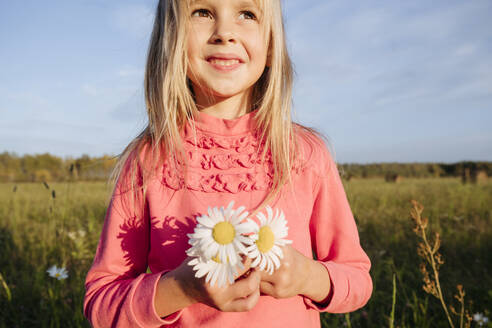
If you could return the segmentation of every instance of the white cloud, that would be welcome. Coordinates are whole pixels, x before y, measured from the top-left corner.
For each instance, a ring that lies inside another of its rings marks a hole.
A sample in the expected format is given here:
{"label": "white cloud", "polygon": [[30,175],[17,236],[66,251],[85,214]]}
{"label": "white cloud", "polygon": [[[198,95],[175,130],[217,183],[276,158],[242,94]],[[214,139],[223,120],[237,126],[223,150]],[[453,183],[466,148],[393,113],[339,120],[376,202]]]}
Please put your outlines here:
{"label": "white cloud", "polygon": [[[289,28],[294,60],[296,65],[301,89],[311,91],[309,99],[322,103],[331,92],[341,98],[348,90],[360,100],[372,100],[364,106],[369,110],[372,104],[390,104],[395,100],[406,101],[413,98],[418,99],[422,96],[432,95],[437,98],[448,97],[451,90],[460,90],[460,95],[465,96],[463,90],[470,90],[470,95],[475,94],[471,87],[476,86],[475,91],[483,93],[483,81],[489,80],[492,76],[477,67],[492,65],[491,50],[484,32],[487,24],[483,18],[477,17],[476,12],[485,11],[484,4],[470,3],[447,4],[434,8],[427,8],[421,4],[417,10],[389,2],[367,5],[344,4],[334,1],[315,6],[297,15],[292,15]],[[316,93],[320,87],[329,92]],[[346,102],[346,99],[339,99],[338,103]],[[474,29],[466,28],[474,25]],[[312,99],[315,94],[318,99]]]}
{"label": "white cloud", "polygon": [[144,73],[144,71],[143,69],[128,67],[130,68],[124,68],[119,70],[118,72],[118,76],[123,77],[142,77]]}
{"label": "white cloud", "polygon": [[2,98],[8,100],[12,102],[18,102],[22,104],[28,104],[34,106],[44,106],[49,104],[49,101],[44,97],[38,95],[34,92],[26,90],[24,91],[10,90],[6,88],[0,88],[0,94]]}
{"label": "white cloud", "polygon": [[461,45],[455,50],[454,54],[457,56],[467,56],[475,54],[477,52],[477,48],[476,45],[472,44],[462,44],[464,45]]}
{"label": "white cloud", "polygon": [[87,83],[83,85],[82,88],[83,93],[84,93],[91,96],[99,96],[101,93],[99,89],[93,85]]}
{"label": "white cloud", "polygon": [[[447,149],[453,149],[452,145],[460,142],[454,131],[458,128],[464,129],[463,135],[473,132],[485,120],[491,120],[492,112],[481,111],[482,119],[475,117],[465,118],[470,110],[489,109],[492,101],[492,48],[488,41],[492,35],[492,23],[485,13],[490,12],[491,4],[486,1],[462,2],[394,2],[385,0],[376,3],[332,1],[316,1],[311,7],[290,12],[287,16],[287,36],[297,73],[297,79],[294,91],[297,115],[302,123],[313,125],[329,136],[333,137],[334,144],[343,145],[338,152],[342,160],[364,161],[381,159],[390,160],[399,158],[402,152],[389,152],[385,157],[380,154],[360,153],[350,153],[350,149],[371,148],[379,144],[387,151],[389,140],[398,143],[415,138],[412,133],[401,128],[409,125],[409,117],[420,117],[432,126],[420,133],[422,139],[415,143],[433,139],[431,134],[446,135]],[[446,158],[462,158],[463,150],[455,149],[455,156],[450,150]],[[400,127],[396,130],[385,130],[381,122]],[[455,119],[446,125],[438,123],[450,115]],[[428,154],[411,154],[422,161]],[[378,135],[377,141],[371,140],[370,135]]]}

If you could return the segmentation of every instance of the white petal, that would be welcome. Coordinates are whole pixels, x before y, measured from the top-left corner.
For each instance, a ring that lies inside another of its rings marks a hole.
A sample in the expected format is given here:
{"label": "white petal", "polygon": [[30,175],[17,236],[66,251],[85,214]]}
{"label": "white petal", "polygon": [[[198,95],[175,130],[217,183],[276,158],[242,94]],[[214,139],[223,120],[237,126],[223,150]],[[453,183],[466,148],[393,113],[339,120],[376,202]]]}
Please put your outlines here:
{"label": "white petal", "polygon": [[280,246],[284,246],[288,244],[290,244],[293,242],[290,240],[285,239],[282,239],[275,241],[275,244]]}
{"label": "white petal", "polygon": [[219,275],[219,271],[220,271],[218,267],[216,267],[213,272],[212,277],[210,283],[211,286],[214,286],[217,280]]}
{"label": "white petal", "polygon": [[283,258],[283,253],[281,249],[281,248],[276,245],[274,245],[271,250],[274,253],[281,259]]}
{"label": "white petal", "polygon": [[235,239],[233,242],[235,246],[235,247],[238,251],[239,252],[243,254],[247,254],[246,248],[245,247],[242,243]]}
{"label": "white petal", "polygon": [[241,215],[241,211],[242,213],[245,209],[245,206],[240,206],[240,207],[236,209],[234,213],[235,215],[236,216]]}
{"label": "white petal", "polygon": [[252,229],[253,232],[258,232],[260,227],[258,226],[257,222],[251,219],[248,219],[246,223],[249,224]]}
{"label": "white petal", "polygon": [[254,232],[253,228],[250,224],[246,223],[242,223],[244,224],[240,224],[234,227],[237,234],[245,234],[249,233]]}
{"label": "white petal", "polygon": [[231,286],[234,282],[235,281],[234,274],[233,270],[228,270],[228,281],[230,285],[231,283]]}
{"label": "white petal", "polygon": [[228,259],[227,260],[227,255],[226,248],[222,246],[223,247],[219,247],[219,258],[222,263],[227,263]]}
{"label": "white petal", "polygon": [[[226,249],[227,256],[231,265],[235,265],[238,261],[238,257],[236,253],[233,245],[229,244],[230,245],[226,245],[225,249]],[[222,263],[226,263],[228,262],[224,262]]]}
{"label": "white petal", "polygon": [[228,205],[226,209],[225,210],[226,215],[227,217],[231,217],[234,213],[233,207],[234,203],[234,200],[232,200]]}
{"label": "white petal", "polygon": [[196,272],[195,277],[200,278],[204,276],[209,272],[209,268],[208,268],[205,266],[202,267]]}
{"label": "white petal", "polygon": [[266,266],[266,262],[267,262],[265,257],[263,256],[261,256],[261,261],[259,266],[262,271],[264,270]]}
{"label": "white petal", "polygon": [[210,270],[207,275],[205,281],[208,283],[210,283],[210,281],[214,271],[212,270]]}
{"label": "white petal", "polygon": [[260,255],[258,256],[257,256],[251,264],[251,267],[257,267],[261,260],[261,255]]}
{"label": "white petal", "polygon": [[219,278],[220,279],[219,283],[219,287],[223,287],[226,286],[227,282],[228,270],[228,265],[226,265],[222,267],[221,274]]}
{"label": "white petal", "polygon": [[203,247],[202,250],[204,255],[207,259],[211,259],[213,257],[217,254],[220,247],[217,249],[214,247],[218,244],[215,243],[213,243],[207,247]]}
{"label": "white petal", "polygon": [[257,234],[256,236],[244,237],[246,236],[238,236],[237,239],[241,242],[247,245],[253,245],[258,238]]}
{"label": "white petal", "polygon": [[214,207],[213,209],[213,213],[216,219],[219,219],[219,221],[224,221],[223,218],[223,217],[220,211],[217,207]]}
{"label": "white petal", "polygon": [[241,222],[246,218],[247,218],[249,213],[247,212],[249,211],[247,211],[243,213],[237,217],[237,221],[240,222]]}
{"label": "white petal", "polygon": [[251,251],[251,253],[250,254],[252,258],[257,258],[255,257],[261,256],[261,254],[257,248],[255,246],[255,249]]}
{"label": "white petal", "polygon": [[266,208],[267,213],[268,217],[268,221],[267,221],[268,223],[271,222],[271,221],[273,217],[273,211],[271,207],[267,205]]}
{"label": "white petal", "polygon": [[266,267],[266,271],[270,273],[271,272],[273,272],[273,263],[270,257],[271,256],[266,256],[267,265]]}
{"label": "white petal", "polygon": [[265,225],[267,221],[267,219],[263,213],[259,212],[257,215],[258,220],[259,218],[260,223],[260,227]]}
{"label": "white petal", "polygon": [[209,228],[213,228],[215,226],[216,222],[215,222],[207,216],[200,216],[202,217],[197,217],[197,221],[204,226]]}
{"label": "white petal", "polygon": [[280,261],[276,254],[274,253],[270,253],[270,257],[272,261],[273,261],[275,265],[275,269],[278,269],[280,266]]}
{"label": "white petal", "polygon": [[256,245],[252,244],[254,245],[251,245],[247,247],[246,246],[246,251],[249,253],[253,252],[256,248],[257,249]]}
{"label": "white petal", "polygon": [[213,244],[209,246],[212,254],[213,254],[212,257],[216,255],[218,253],[220,245],[215,242]]}
{"label": "white petal", "polygon": [[285,216],[283,211],[281,209],[280,214],[280,220],[284,221],[285,223]]}
{"label": "white petal", "polygon": [[199,258],[195,258],[188,262],[188,265],[193,266],[198,264],[199,263],[200,263],[198,259]]}

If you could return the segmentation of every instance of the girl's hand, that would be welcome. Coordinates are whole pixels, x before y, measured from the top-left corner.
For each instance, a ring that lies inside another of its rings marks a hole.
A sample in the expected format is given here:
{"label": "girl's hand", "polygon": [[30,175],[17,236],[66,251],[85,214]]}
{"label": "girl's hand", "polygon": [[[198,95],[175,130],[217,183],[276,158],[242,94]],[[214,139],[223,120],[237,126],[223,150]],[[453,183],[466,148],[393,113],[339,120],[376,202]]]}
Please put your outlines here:
{"label": "girl's hand", "polygon": [[246,259],[244,263],[245,268],[239,272],[239,276],[236,280],[234,284],[219,288],[215,285],[213,287],[206,283],[204,278],[196,279],[194,270],[187,264],[192,258],[187,258],[176,271],[176,278],[180,286],[188,297],[191,304],[200,302],[225,312],[238,312],[249,311],[255,306],[259,299],[260,293],[260,273],[256,270],[250,269],[251,259]]}
{"label": "girl's hand", "polygon": [[281,266],[270,275],[267,271],[260,271],[261,275],[260,290],[263,293],[278,298],[288,298],[305,292],[307,282],[309,274],[308,259],[294,248],[287,244],[286,246],[282,247],[283,255],[283,259],[281,259]]}
{"label": "girl's hand", "polygon": [[260,292],[278,298],[287,298],[298,295],[304,295],[316,301],[321,301],[327,298],[330,291],[331,285],[328,272],[320,263],[303,255],[290,245],[282,247],[283,255],[280,268],[276,269],[272,275],[262,270],[261,273]]}

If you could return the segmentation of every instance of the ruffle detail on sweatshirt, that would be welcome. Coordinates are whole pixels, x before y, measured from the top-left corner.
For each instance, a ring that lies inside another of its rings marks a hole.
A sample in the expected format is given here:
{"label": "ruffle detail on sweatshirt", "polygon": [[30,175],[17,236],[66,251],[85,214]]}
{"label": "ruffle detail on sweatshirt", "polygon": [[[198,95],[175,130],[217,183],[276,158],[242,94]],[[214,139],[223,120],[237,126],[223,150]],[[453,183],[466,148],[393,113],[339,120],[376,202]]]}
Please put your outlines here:
{"label": "ruffle detail on sweatshirt", "polygon": [[191,145],[198,147],[202,149],[215,149],[232,150],[238,153],[250,153],[253,151],[255,151],[258,145],[256,135],[252,134],[248,134],[240,137],[223,137],[204,135],[197,135],[196,137],[190,136],[186,137],[185,142]]}
{"label": "ruffle detail on sweatshirt", "polygon": [[261,151],[257,149],[258,144],[253,135],[232,138],[201,135],[196,138],[186,138],[185,152],[187,157],[188,170],[186,180],[186,186],[184,175],[181,169],[183,163],[179,162],[177,166],[165,162],[163,170],[163,182],[167,187],[177,190],[185,188],[197,191],[208,192],[222,192],[237,193],[241,191],[265,190],[271,187],[273,179],[272,161],[271,154],[267,153],[264,159],[261,158]]}
{"label": "ruffle detail on sweatshirt", "polygon": [[[186,180],[182,169],[185,163],[179,162],[177,164],[165,162],[162,173],[162,183],[171,189],[178,190],[186,188],[192,190],[210,193],[215,192],[222,192],[237,193],[243,191],[266,190],[271,188],[273,183],[273,163],[271,153],[267,152],[262,159],[263,145],[259,146],[257,131],[251,131],[240,135],[228,136],[200,132],[194,133],[186,133],[184,137],[184,144],[187,163],[187,173]],[[291,173],[295,174],[304,170],[303,165],[294,165]]]}
{"label": "ruffle detail on sweatshirt", "polygon": [[[237,193],[241,191],[266,190],[272,186],[272,174],[262,172],[240,173],[224,173],[204,174],[194,171],[189,171],[186,182],[186,188],[192,190],[212,193],[213,192],[222,192]],[[163,178],[162,182],[168,187],[175,190],[179,190],[185,188],[185,181],[183,176],[177,174],[166,164],[163,171]]]}

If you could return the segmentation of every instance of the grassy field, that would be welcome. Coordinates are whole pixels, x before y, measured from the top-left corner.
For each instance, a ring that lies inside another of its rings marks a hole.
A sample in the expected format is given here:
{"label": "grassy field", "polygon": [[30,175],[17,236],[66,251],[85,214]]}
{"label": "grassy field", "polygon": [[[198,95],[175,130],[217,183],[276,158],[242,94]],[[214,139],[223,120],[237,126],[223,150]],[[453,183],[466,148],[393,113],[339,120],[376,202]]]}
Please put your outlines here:
{"label": "grassy field", "polygon": [[[457,284],[463,284],[466,293],[465,304],[471,315],[479,312],[491,318],[492,300],[492,180],[473,185],[462,185],[458,179],[407,179],[397,184],[376,179],[346,181],[346,191],[359,227],[361,242],[372,261],[371,273],[374,281],[374,291],[371,299],[365,307],[349,315],[337,314],[322,314],[323,327],[391,327],[390,318],[394,318],[393,327],[449,327],[439,300],[422,289],[422,274],[418,266],[422,261],[417,252],[418,239],[413,230],[414,225],[410,218],[411,200],[415,199],[425,206],[424,215],[429,217],[429,230],[440,233],[442,243],[440,251],[445,262],[440,269],[440,277],[445,301],[460,311],[454,296]],[[92,262],[105,212],[109,190],[105,183],[61,183],[49,185],[35,184],[0,184],[0,319],[0,327],[90,327],[82,315],[83,285],[86,273]],[[69,277],[60,281],[50,277],[45,270],[53,265],[67,267]],[[393,276],[395,276],[396,288],[394,316],[390,315],[392,310]],[[450,314],[457,323],[458,316]],[[479,326],[476,321],[471,326]]]}

